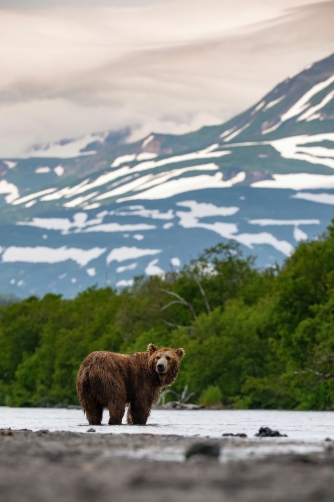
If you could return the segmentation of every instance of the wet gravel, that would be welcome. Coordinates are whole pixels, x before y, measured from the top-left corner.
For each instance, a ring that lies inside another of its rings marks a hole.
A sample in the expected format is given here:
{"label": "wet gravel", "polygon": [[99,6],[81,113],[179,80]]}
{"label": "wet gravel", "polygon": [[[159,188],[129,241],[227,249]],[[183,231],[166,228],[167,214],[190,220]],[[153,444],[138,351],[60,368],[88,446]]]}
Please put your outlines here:
{"label": "wet gravel", "polygon": [[[6,502],[65,502],[90,501],[109,502],[113,500],[120,502],[154,501],[165,502],[198,502],[203,500],[237,502],[269,501],[300,502],[332,501],[334,476],[334,446],[331,441],[323,442],[323,449],[315,453],[298,455],[294,454],[278,455],[261,458],[223,462],[219,461],[217,455],[192,455],[186,461],[186,452],[190,450],[204,452],[210,450],[205,446],[206,438],[175,436],[161,436],[150,434],[97,434],[93,432],[86,434],[42,430],[37,432],[0,430],[0,500]],[[225,437],[216,441],[216,447],[223,455],[226,448],[243,450],[251,445],[256,449],[265,441],[268,446],[273,439],[255,440]],[[161,461],[151,461],[149,452],[161,453]],[[139,459],[140,452],[147,453]]]}

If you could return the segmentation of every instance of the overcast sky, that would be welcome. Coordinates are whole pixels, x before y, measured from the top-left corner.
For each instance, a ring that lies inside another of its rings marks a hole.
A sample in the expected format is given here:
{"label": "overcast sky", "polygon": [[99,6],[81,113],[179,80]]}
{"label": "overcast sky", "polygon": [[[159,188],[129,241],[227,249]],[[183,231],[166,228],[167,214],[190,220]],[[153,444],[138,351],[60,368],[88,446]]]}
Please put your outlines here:
{"label": "overcast sky", "polygon": [[0,8],[5,9],[17,9],[24,10],[41,9],[59,7],[98,7],[102,6],[107,7],[138,7],[161,4],[172,1],[173,0],[100,0],[0,0]]}
{"label": "overcast sky", "polygon": [[79,137],[87,133],[118,129],[128,126],[133,128],[132,139],[139,139],[152,131],[180,133],[198,128],[203,125],[220,123],[250,106],[280,81],[311,63],[334,52],[334,1],[322,2],[315,0],[45,0],[0,0],[0,66],[0,156],[17,156],[33,144]]}

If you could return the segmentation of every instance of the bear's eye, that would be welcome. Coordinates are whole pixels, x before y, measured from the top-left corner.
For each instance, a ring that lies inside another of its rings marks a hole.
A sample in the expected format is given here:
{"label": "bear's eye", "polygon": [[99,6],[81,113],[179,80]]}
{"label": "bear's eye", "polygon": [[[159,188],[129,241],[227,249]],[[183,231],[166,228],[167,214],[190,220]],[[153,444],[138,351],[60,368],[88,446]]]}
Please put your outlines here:
{"label": "bear's eye", "polygon": [[171,360],[170,356],[166,356],[166,358],[169,362],[170,358]]}
{"label": "bear's eye", "polygon": [[160,358],[160,356],[156,356],[156,359],[159,360]]}

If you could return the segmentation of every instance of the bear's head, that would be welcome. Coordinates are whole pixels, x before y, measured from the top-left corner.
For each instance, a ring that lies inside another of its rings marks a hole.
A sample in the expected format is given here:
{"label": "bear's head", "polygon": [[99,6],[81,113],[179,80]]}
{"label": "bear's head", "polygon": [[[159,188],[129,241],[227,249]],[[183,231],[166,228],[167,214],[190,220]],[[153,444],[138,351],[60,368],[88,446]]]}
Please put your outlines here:
{"label": "bear's head", "polygon": [[162,347],[160,348],[150,342],[147,349],[148,353],[148,360],[151,371],[155,373],[158,377],[160,381],[164,386],[172,384],[176,377],[178,372],[180,361],[184,357],[185,353],[184,349],[180,348],[175,350],[170,348]]}

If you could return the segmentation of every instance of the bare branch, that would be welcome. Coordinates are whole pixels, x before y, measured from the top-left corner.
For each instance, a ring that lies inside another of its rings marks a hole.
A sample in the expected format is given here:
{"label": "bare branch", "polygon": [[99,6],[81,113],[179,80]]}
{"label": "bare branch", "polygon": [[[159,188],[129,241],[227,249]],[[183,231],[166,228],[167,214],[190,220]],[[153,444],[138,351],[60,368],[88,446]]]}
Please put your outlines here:
{"label": "bare branch", "polygon": [[173,394],[174,395],[178,398],[179,396],[176,392],[170,389],[165,389],[167,390],[162,391],[160,395],[158,400],[158,404],[165,404],[165,396],[169,393]]}
{"label": "bare branch", "polygon": [[325,374],[308,368],[302,371],[295,371],[294,374],[303,374],[310,373],[315,375],[319,377],[321,380],[326,379],[334,378],[334,374],[330,373]]}
{"label": "bare branch", "polygon": [[169,322],[164,319],[161,320],[166,324],[166,325],[170,327],[183,328],[192,329],[192,326],[185,326],[179,325],[172,323]]}
{"label": "bare branch", "polygon": [[179,299],[182,304],[183,302],[186,306],[188,303],[187,301],[186,303],[186,300],[176,293],[168,290],[162,289],[160,290],[170,295],[174,296]]}
{"label": "bare branch", "polygon": [[188,389],[188,385],[185,385],[184,389],[181,395],[180,401],[183,402],[184,402],[184,400],[186,396]]}
{"label": "bare branch", "polygon": [[[162,291],[177,298],[178,298],[179,302],[180,303],[188,307],[192,314],[195,320],[197,318],[196,313],[192,304],[186,301],[186,300],[176,293],[168,290],[162,289],[160,290]],[[168,307],[166,306],[164,306],[161,310],[163,310]],[[169,306],[173,304],[171,301],[168,305]]]}
{"label": "bare branch", "polygon": [[315,364],[319,365],[325,363],[334,359],[334,354],[331,353],[324,356],[320,359],[313,364]]}
{"label": "bare branch", "polygon": [[177,402],[180,404],[185,404],[191,397],[195,395],[195,391],[187,395],[188,387],[188,385],[186,385],[181,395],[171,389],[167,389],[161,392],[160,396],[159,397],[158,404],[162,403],[164,406],[165,402],[165,396],[169,393],[173,394],[177,398]]}
{"label": "bare branch", "polygon": [[201,284],[199,279],[195,276],[194,277],[194,278],[198,286],[203,297],[205,301],[206,307],[208,314],[212,313],[211,312],[211,309],[206,295],[204,290]]}
{"label": "bare branch", "polygon": [[170,306],[174,304],[181,304],[185,305],[183,304],[185,303],[177,300],[173,301],[172,301],[160,309],[162,310],[162,311],[166,309]]}
{"label": "bare branch", "polygon": [[192,393],[188,394],[188,397],[187,395],[184,401],[184,403],[187,403],[189,399],[195,395],[195,392],[190,392]]}

